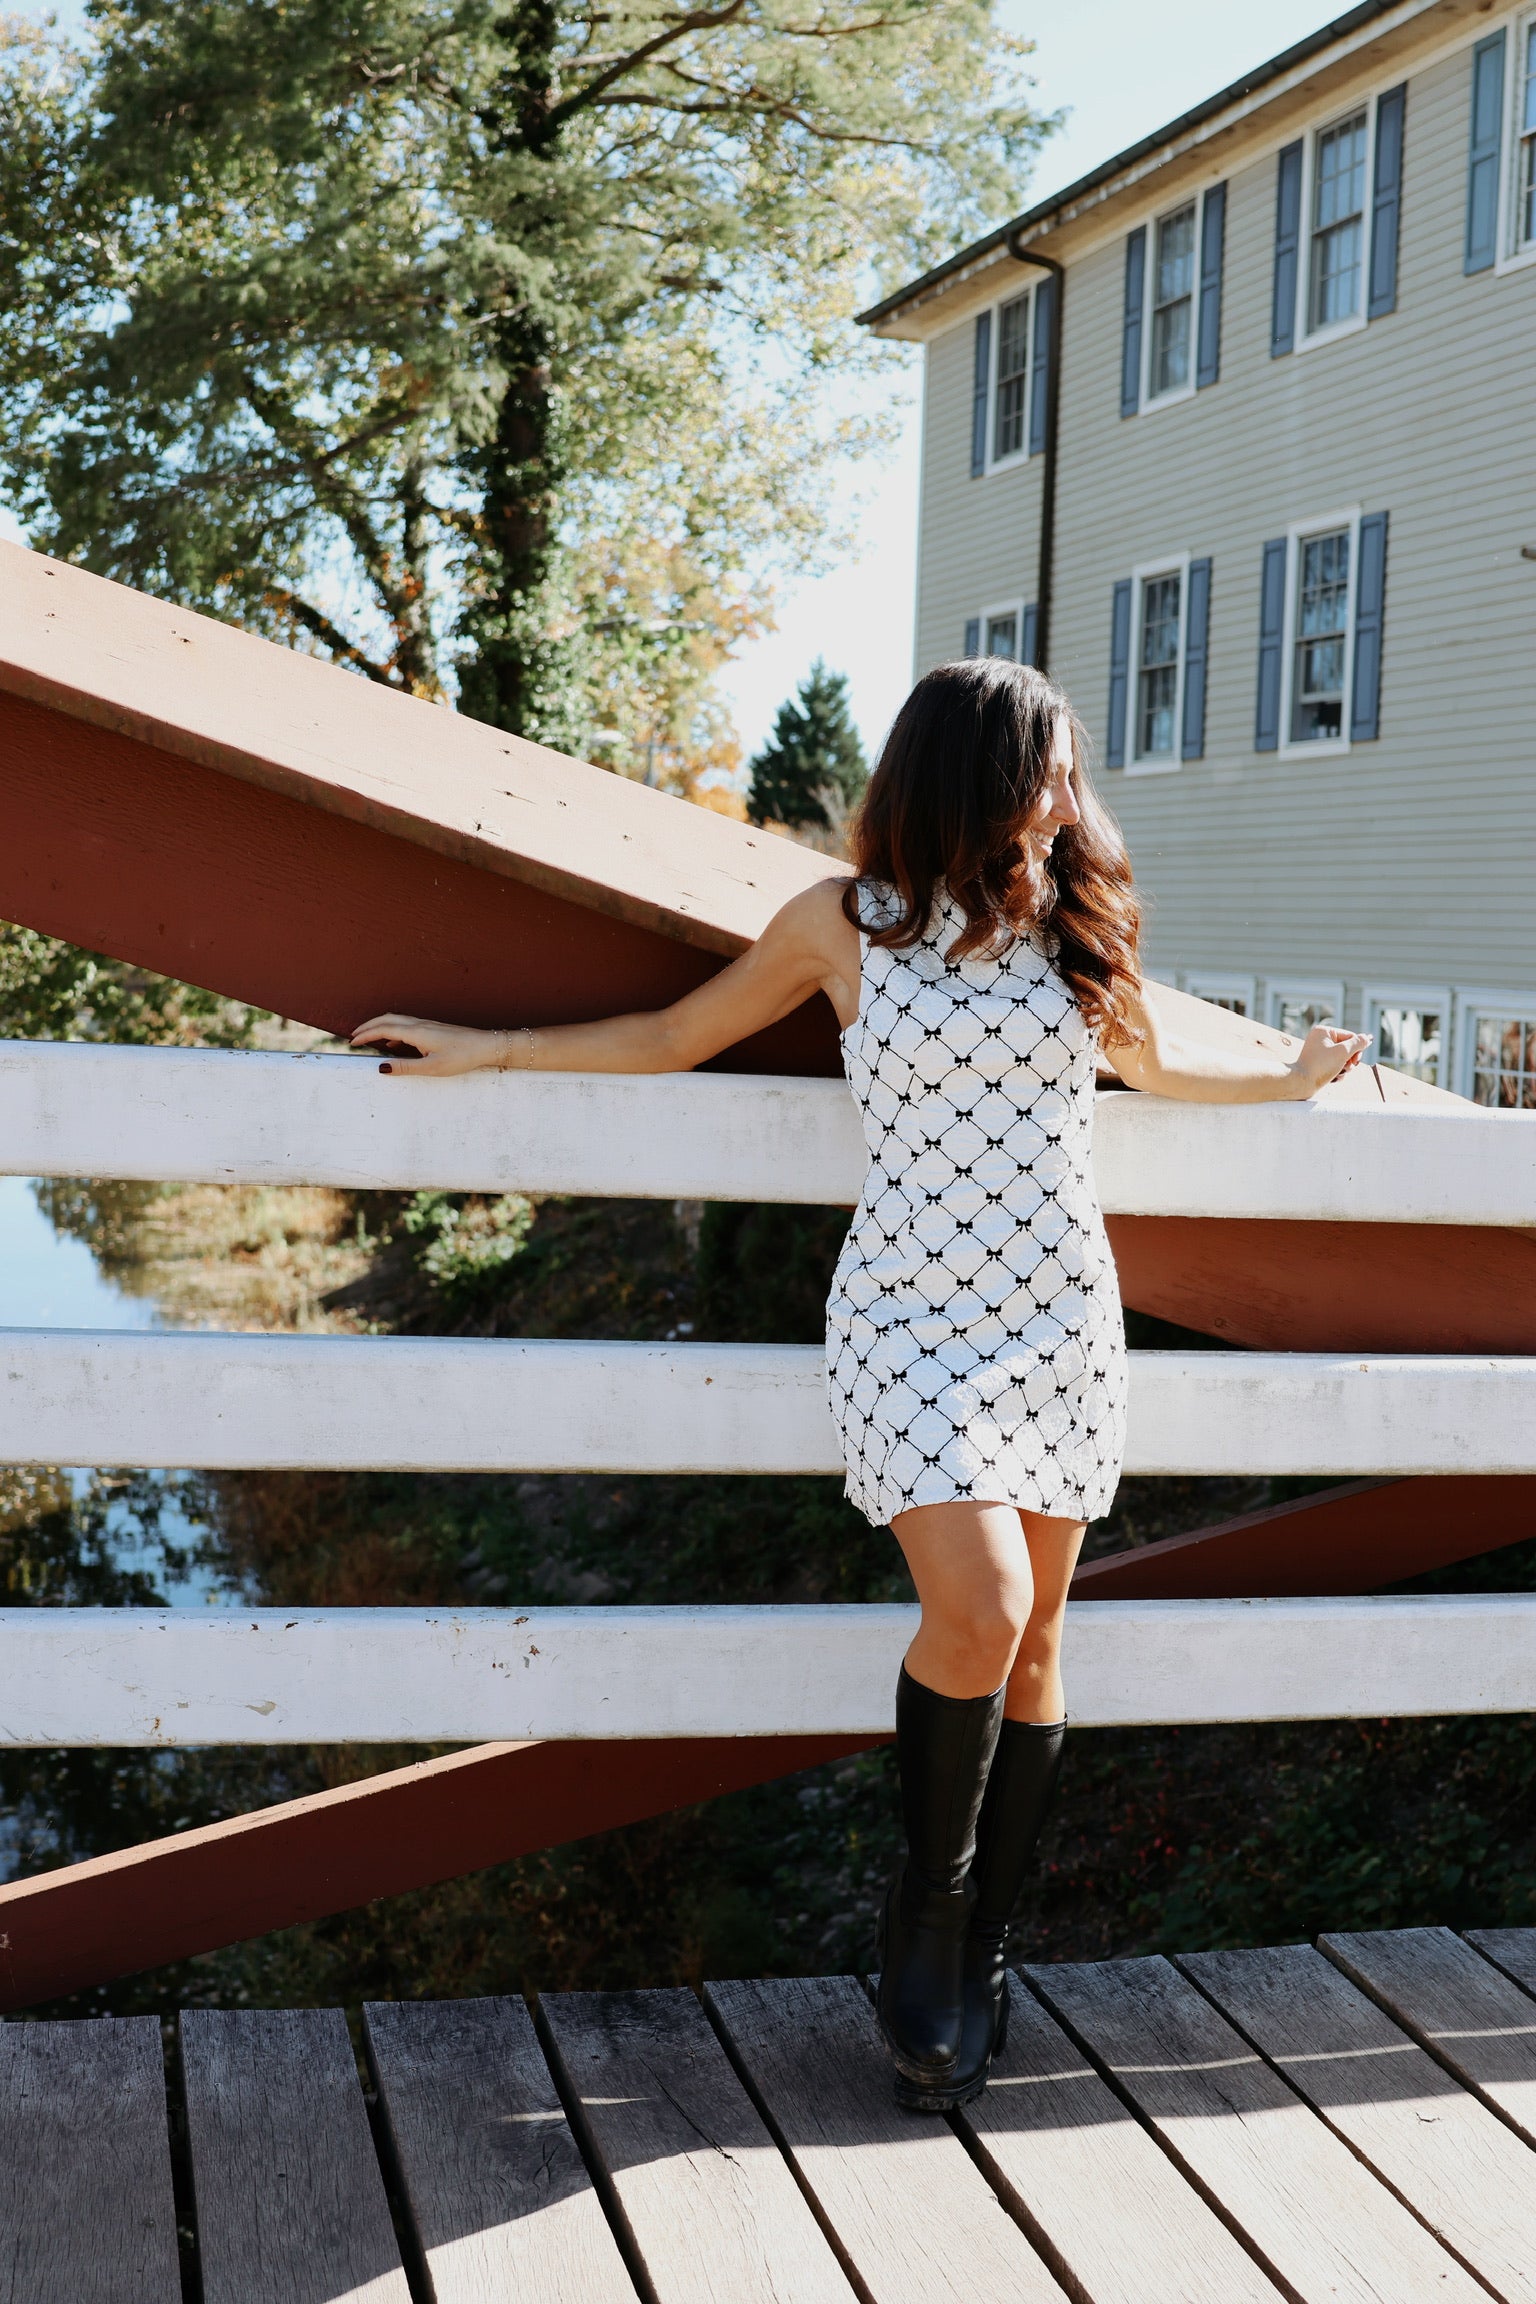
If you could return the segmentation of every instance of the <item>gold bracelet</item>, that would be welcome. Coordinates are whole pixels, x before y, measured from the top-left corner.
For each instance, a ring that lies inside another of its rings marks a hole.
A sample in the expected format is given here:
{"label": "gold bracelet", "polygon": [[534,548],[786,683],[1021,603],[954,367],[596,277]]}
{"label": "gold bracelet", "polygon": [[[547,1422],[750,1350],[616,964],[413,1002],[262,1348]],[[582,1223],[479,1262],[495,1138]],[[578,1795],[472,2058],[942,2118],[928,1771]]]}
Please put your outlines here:
{"label": "gold bracelet", "polygon": [[[497,1048],[495,1069],[535,1069],[535,1033],[533,1028],[524,1026],[516,1028],[498,1029],[495,1033]],[[527,1043],[522,1062],[518,1063],[516,1044],[520,1037]]]}

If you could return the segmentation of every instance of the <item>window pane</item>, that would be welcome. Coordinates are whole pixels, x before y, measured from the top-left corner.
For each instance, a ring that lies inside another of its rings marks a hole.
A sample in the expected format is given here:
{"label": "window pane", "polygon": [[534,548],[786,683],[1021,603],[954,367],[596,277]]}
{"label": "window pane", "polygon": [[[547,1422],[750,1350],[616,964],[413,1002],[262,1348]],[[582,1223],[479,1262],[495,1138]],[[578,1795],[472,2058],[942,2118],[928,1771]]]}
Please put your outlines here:
{"label": "window pane", "polygon": [[1342,731],[1349,602],[1350,535],[1348,529],[1302,540],[1299,548],[1292,730],[1292,740],[1299,742],[1338,737]]}
{"label": "window pane", "polygon": [[1153,290],[1150,393],[1153,398],[1184,387],[1189,382],[1195,255],[1195,209],[1192,205],[1158,222]]}
{"label": "window pane", "polygon": [[1524,68],[1524,99],[1521,116],[1522,132],[1536,132],[1536,22],[1526,30]]}
{"label": "window pane", "polygon": [[1182,577],[1176,573],[1147,580],[1143,585],[1138,682],[1137,757],[1171,757],[1173,753],[1180,631]]}
{"label": "window pane", "polygon": [[1478,1015],[1475,1026],[1473,1096],[1477,1103],[1507,1110],[1536,1110],[1536,1016]]}
{"label": "window pane", "polygon": [[1011,614],[1007,616],[988,618],[986,655],[1014,660],[1017,654],[1017,617]]}
{"label": "window pane", "polygon": [[1381,1063],[1432,1084],[1439,1080],[1442,1045],[1442,1020],[1438,1012],[1409,1007],[1382,1007],[1376,1011],[1377,1054]]}
{"label": "window pane", "polygon": [[1362,259],[1366,150],[1366,115],[1362,113],[1320,135],[1316,143],[1309,325],[1316,330],[1353,316],[1358,311]]}
{"label": "window pane", "polygon": [[998,351],[996,405],[994,433],[994,460],[1021,452],[1024,445],[1027,383],[1029,298],[1027,294],[1001,307],[998,316]]}
{"label": "window pane", "polygon": [[1276,1022],[1279,1030],[1302,1039],[1317,1023],[1335,1023],[1336,1017],[1332,1001],[1322,996],[1287,996],[1279,999],[1276,1005]]}

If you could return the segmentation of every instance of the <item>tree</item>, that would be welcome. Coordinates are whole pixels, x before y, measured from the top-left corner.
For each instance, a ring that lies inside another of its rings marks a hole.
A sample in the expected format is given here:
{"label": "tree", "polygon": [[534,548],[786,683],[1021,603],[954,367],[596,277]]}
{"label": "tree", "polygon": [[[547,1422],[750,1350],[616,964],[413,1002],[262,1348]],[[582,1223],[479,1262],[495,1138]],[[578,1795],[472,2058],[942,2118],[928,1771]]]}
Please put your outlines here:
{"label": "tree", "polygon": [[831,831],[841,828],[864,789],[869,774],[862,746],[849,714],[846,676],[829,672],[819,658],[793,698],[779,708],[771,741],[752,761],[747,813],[752,822]]}
{"label": "tree", "polygon": [[882,351],[856,342],[847,317],[878,279],[925,264],[984,213],[1012,203],[1044,127],[1017,75],[1023,47],[998,32],[987,0],[724,0],[696,7],[658,0],[92,0],[89,39],[77,50],[11,24],[0,70],[0,474],[36,541],[94,569],[312,648],[368,677],[427,697],[451,696],[498,725],[584,748],[635,774],[662,749],[672,775],[709,742],[707,684],[724,651],[768,617],[774,573],[809,561],[824,538],[822,471],[851,428],[806,422],[807,382]]}

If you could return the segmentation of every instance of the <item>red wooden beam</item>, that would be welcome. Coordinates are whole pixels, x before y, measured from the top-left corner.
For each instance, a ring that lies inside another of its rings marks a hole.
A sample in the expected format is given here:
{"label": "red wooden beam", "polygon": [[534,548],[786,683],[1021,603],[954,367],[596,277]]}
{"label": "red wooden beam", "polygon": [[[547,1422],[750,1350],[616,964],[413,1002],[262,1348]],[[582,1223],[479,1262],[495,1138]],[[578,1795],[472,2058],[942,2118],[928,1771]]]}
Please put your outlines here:
{"label": "red wooden beam", "polygon": [[1237,1345],[1270,1350],[1536,1353],[1536,1232],[1453,1226],[1116,1216],[1107,1220],[1125,1303]]}
{"label": "red wooden beam", "polygon": [[135,1972],[438,1882],[775,1778],[870,1747],[868,1737],[783,1737],[486,1745],[0,1887],[0,2009],[17,2010]]}
{"label": "red wooden beam", "polygon": [[1070,1587],[1073,1600],[1339,1595],[1369,1592],[1536,1536],[1536,1478],[1476,1475],[1361,1481],[1080,1565]]}

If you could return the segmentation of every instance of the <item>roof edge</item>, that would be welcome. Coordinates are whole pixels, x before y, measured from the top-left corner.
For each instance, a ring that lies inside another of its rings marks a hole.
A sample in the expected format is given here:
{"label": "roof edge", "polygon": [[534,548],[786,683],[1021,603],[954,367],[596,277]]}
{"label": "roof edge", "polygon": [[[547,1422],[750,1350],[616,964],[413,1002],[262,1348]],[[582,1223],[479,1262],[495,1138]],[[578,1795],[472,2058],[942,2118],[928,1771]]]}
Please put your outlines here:
{"label": "roof edge", "polygon": [[1038,229],[1067,208],[1181,137],[1196,129],[1379,18],[1400,10],[1404,0],[1360,0],[1360,4],[1249,72],[1156,131],[1118,153],[1043,202],[998,227],[854,318],[859,326],[876,326],[1025,232]]}

